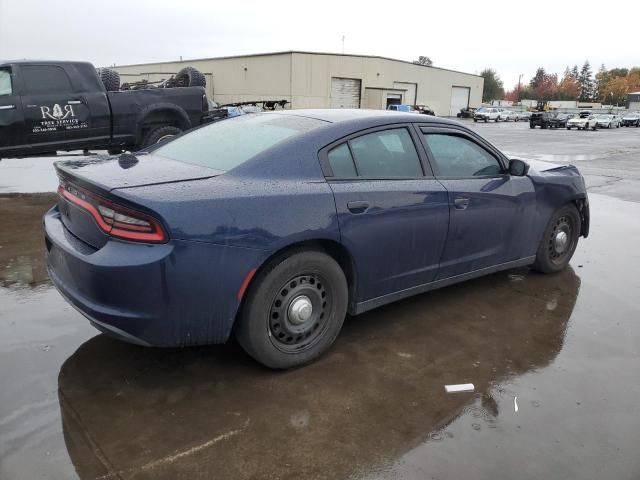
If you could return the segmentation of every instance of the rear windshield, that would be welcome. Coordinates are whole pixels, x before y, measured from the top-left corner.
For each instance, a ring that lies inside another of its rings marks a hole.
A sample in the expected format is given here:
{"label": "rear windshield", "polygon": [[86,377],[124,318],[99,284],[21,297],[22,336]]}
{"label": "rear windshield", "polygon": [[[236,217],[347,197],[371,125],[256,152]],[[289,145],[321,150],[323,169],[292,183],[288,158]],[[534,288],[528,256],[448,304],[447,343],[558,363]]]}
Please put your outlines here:
{"label": "rear windshield", "polygon": [[226,171],[232,169],[273,146],[285,140],[312,130],[326,124],[324,121],[291,115],[273,114],[249,114],[220,121],[199,129],[180,137],[153,151],[157,155],[186,163],[212,168],[217,170]]}

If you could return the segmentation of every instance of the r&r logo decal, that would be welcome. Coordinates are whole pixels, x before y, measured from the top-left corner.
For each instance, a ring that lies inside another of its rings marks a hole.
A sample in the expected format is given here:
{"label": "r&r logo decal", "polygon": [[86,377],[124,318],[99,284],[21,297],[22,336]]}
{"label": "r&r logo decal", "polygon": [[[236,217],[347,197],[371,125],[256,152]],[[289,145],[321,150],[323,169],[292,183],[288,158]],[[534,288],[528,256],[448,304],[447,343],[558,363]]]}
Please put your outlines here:
{"label": "r&r logo decal", "polygon": [[55,104],[52,110],[47,106],[40,106],[42,117],[43,119],[60,120],[66,119],[70,117],[76,117],[72,105],[65,105],[63,110],[59,104]]}

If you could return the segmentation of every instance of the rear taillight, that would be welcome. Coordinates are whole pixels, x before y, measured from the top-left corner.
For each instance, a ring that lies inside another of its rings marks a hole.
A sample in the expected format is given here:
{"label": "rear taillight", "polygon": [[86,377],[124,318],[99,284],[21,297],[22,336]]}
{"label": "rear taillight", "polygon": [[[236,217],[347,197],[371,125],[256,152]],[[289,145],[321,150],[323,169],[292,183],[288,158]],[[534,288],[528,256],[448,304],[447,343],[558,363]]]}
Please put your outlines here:
{"label": "rear taillight", "polygon": [[167,238],[159,222],[153,217],[127,208],[66,182],[61,181],[58,191],[60,196],[91,214],[101,230],[111,236],[132,241],[157,243],[166,242]]}
{"label": "rear taillight", "polygon": [[208,100],[206,94],[203,94],[202,97],[202,110],[203,112],[207,112],[209,109],[209,105]]}

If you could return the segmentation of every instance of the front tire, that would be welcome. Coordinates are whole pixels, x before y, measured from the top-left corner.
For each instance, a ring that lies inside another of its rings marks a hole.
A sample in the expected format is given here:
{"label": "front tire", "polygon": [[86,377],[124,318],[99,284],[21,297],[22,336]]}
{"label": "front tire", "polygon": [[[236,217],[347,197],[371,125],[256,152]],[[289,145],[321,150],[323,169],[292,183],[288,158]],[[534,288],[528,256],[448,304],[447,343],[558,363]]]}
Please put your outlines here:
{"label": "front tire", "polygon": [[546,228],[536,254],[536,258],[532,268],[543,273],[553,273],[558,272],[566,268],[574,253],[578,243],[581,225],[579,212],[573,204],[568,204],[554,212]]}
{"label": "front tire", "polygon": [[315,360],[332,345],[341,329],[346,315],[348,299],[348,288],[345,275],[338,263],[327,254],[317,251],[295,251],[278,258],[260,272],[250,285],[236,323],[235,333],[239,342],[249,355],[267,367],[277,369],[287,369],[300,366]]}

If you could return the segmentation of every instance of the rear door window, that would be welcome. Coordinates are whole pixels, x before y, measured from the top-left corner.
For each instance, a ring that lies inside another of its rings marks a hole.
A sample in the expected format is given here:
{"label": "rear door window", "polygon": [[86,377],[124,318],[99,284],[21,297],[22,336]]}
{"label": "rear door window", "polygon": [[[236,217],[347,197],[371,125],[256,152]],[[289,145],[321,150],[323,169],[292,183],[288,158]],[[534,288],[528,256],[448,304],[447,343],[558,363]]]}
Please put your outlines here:
{"label": "rear door window", "polygon": [[355,177],[357,174],[353,160],[347,142],[330,150],[327,156],[330,166],[335,177]]}
{"label": "rear door window", "polygon": [[71,93],[73,90],[70,80],[63,68],[51,65],[25,65],[20,67],[20,71],[26,94],[40,94],[49,93],[53,94],[64,93]]}
{"label": "rear door window", "polygon": [[418,155],[410,135],[406,128],[394,128],[396,129],[382,130],[360,136],[349,141],[358,175],[364,177],[408,177],[412,178],[424,176]]}

